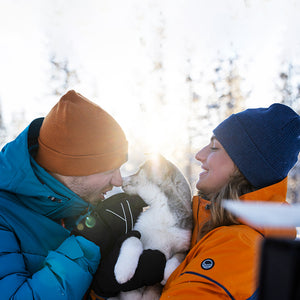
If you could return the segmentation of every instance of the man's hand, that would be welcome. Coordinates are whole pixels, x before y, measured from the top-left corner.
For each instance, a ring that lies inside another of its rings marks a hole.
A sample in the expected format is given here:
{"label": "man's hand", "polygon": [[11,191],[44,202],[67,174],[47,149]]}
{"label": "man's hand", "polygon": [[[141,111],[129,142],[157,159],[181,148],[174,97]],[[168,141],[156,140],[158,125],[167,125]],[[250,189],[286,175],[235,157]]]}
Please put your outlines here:
{"label": "man's hand", "polygon": [[123,193],[119,193],[101,202],[95,207],[91,213],[83,218],[72,231],[70,235],[80,235],[100,246],[101,257],[105,257],[111,251],[114,244],[120,236],[132,230],[137,218],[144,209],[142,208],[147,206],[143,200],[138,195],[130,195]]}
{"label": "man's hand", "polygon": [[101,261],[94,278],[92,285],[92,289],[96,295],[104,297],[111,297],[116,295],[122,291],[130,291],[145,286],[152,285],[156,283],[161,282],[164,276],[164,271],[166,262],[166,258],[164,254],[157,250],[144,250],[139,257],[137,267],[134,274],[130,280],[122,284],[117,281],[115,275],[115,266],[119,257],[120,249],[124,241],[130,238],[140,238],[140,233],[137,231],[131,231],[131,232],[122,236],[117,242],[108,256]]}

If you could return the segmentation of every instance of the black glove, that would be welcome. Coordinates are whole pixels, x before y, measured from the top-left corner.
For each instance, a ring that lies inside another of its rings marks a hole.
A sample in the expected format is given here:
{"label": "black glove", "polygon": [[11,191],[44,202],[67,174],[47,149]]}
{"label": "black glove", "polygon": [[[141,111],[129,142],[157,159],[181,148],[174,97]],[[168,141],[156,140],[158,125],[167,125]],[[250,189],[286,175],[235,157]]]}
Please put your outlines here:
{"label": "black glove", "polygon": [[129,195],[124,193],[120,193],[110,197],[105,200],[100,202],[92,211],[92,212],[84,217],[71,232],[71,235],[80,235],[95,243],[100,247],[101,257],[104,257],[111,251],[114,244],[119,237],[133,229],[133,227],[139,215],[147,205],[138,195]]}
{"label": "black glove", "polygon": [[140,233],[137,231],[132,231],[127,234],[122,236],[116,243],[110,254],[102,259],[96,273],[91,287],[95,294],[104,297],[111,297],[115,296],[120,292],[134,290],[144,286],[151,285],[162,281],[164,276],[164,271],[166,262],[166,258],[164,254],[157,250],[144,250],[140,256],[137,268],[133,277],[127,283],[120,284],[116,281],[114,273],[114,268],[117,261],[122,244],[127,238],[132,237],[140,238]]}

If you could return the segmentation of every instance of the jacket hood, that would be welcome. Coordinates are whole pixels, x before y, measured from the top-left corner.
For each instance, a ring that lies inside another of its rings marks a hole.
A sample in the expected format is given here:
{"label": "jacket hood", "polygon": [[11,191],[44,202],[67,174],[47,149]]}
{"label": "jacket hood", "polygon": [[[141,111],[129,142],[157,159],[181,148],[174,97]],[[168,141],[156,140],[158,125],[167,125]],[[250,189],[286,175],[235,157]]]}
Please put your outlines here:
{"label": "jacket hood", "polygon": [[[282,203],[283,205],[288,204],[286,200],[287,186],[287,177],[281,181],[277,183],[255,191],[250,193],[245,194],[240,197],[240,201],[262,201]],[[193,196],[193,211],[194,229],[192,237],[192,246],[196,243],[198,233],[201,229],[204,224],[210,219],[210,214],[209,205],[211,202],[202,198],[198,196]],[[253,228],[259,232],[263,235],[269,237],[273,237],[296,238],[296,228],[286,229],[259,227],[255,227],[251,226],[242,220],[239,220],[240,222],[249,226]]]}
{"label": "jacket hood", "polygon": [[41,181],[36,175],[31,162],[36,152],[38,145],[37,139],[43,118],[39,118],[34,120],[17,138],[3,147],[0,154],[0,191],[14,194],[19,202],[28,207],[41,214],[49,217],[53,219],[76,216],[89,206],[86,202],[58,181],[45,171],[45,176],[50,177],[46,181],[53,182],[55,189]]}

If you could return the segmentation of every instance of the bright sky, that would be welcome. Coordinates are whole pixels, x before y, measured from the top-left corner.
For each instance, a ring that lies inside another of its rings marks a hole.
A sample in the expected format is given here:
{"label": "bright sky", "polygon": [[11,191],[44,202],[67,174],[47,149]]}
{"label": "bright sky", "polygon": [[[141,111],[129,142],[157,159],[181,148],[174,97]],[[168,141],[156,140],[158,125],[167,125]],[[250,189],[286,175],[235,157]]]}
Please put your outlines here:
{"label": "bright sky", "polygon": [[[298,0],[145,0],[0,0],[0,101],[5,121],[8,125],[19,116],[23,116],[24,122],[20,124],[21,129],[32,119],[46,114],[58,99],[51,94],[52,88],[51,77],[53,73],[49,59],[54,54],[58,60],[68,59],[71,69],[75,69],[80,81],[71,87],[109,111],[121,124],[128,136],[129,140],[141,140],[143,145],[134,145],[135,155],[156,150],[170,156],[186,143],[185,121],[189,114],[187,103],[189,92],[185,79],[188,72],[192,75],[193,80],[198,81],[201,94],[203,98],[211,92],[209,83],[213,76],[213,68],[218,58],[227,58],[237,53],[239,57],[238,65],[243,81],[244,89],[252,91],[246,107],[268,105],[276,100],[275,82],[284,61],[297,63],[300,52],[300,5]],[[164,94],[163,107],[158,100],[158,94]],[[163,60],[163,70],[155,69],[158,63]]]}

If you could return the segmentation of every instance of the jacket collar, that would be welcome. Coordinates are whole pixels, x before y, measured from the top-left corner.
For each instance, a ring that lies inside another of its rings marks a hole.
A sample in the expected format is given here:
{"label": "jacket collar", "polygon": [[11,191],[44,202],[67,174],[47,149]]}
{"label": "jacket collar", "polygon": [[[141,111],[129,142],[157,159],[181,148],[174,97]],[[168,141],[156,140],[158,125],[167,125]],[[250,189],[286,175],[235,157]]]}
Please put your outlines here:
{"label": "jacket collar", "polygon": [[40,214],[55,220],[62,218],[77,216],[90,205],[64,186],[44,170],[35,163],[33,158],[38,145],[37,139],[43,119],[36,119],[14,140],[6,145],[4,147],[0,153],[0,191],[11,193],[25,206],[35,211]]}
{"label": "jacket collar", "polygon": [[258,190],[245,194],[240,197],[241,200],[246,201],[265,201],[269,202],[286,203],[287,185],[287,177],[281,181],[277,183]]}
{"label": "jacket collar", "polygon": [[[253,192],[242,195],[240,198],[241,201],[260,201],[275,202],[285,204],[287,204],[286,198],[287,188],[287,177],[281,181],[273,185],[257,190]],[[193,196],[193,214],[194,228],[192,238],[192,246],[196,243],[198,233],[201,229],[204,224],[209,220],[210,216],[210,212],[209,207],[210,201],[204,199],[198,196]],[[296,238],[296,229],[294,228],[289,229],[267,228],[266,227],[262,228],[255,227],[253,228],[265,236],[270,237],[275,237]],[[244,224],[248,225],[243,220],[239,220]]]}

